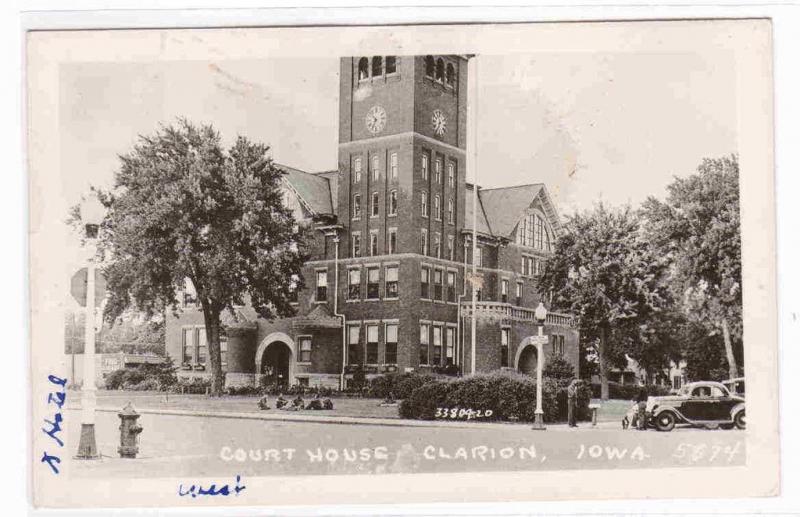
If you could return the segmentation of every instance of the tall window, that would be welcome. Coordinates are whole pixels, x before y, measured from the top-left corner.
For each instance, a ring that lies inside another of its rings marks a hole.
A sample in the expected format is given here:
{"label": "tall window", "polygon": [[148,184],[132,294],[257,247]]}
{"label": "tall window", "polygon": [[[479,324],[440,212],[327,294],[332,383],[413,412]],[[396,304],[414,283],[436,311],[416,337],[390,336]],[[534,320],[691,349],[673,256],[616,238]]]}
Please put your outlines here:
{"label": "tall window", "polygon": [[425,57],[425,75],[433,79],[435,71],[435,62],[432,56],[429,55]]}
{"label": "tall window", "polygon": [[316,272],[316,301],[327,301],[327,270],[321,270]]}
{"label": "tall window", "polygon": [[476,266],[481,267],[482,267],[482,248],[481,246],[477,246],[476,251]]}
{"label": "tall window", "polygon": [[564,356],[564,335],[550,334],[550,340],[552,348],[552,354],[555,356]]}
{"label": "tall window", "polygon": [[421,191],[421,213],[422,217],[428,217],[428,198],[427,191],[422,190],[424,191]]}
{"label": "tall window", "polygon": [[542,217],[535,213],[526,215],[518,224],[516,239],[517,244],[543,250],[550,251],[551,245],[549,231],[547,224]]}
{"label": "tall window", "polygon": [[452,271],[447,271],[447,301],[452,302],[456,301],[455,289],[456,279],[456,273]]}
{"label": "tall window", "polygon": [[227,365],[227,336],[220,335],[220,361],[224,370]]}
{"label": "tall window", "polygon": [[420,336],[419,343],[420,341],[419,354],[419,365],[429,365],[429,341],[430,325],[427,323],[420,323]]}
{"label": "tall window", "polygon": [[448,201],[447,214],[448,223],[452,225],[453,223],[454,225],[454,203],[452,198],[451,197]]}
{"label": "tall window", "polygon": [[207,336],[205,327],[199,327],[197,335],[197,364],[206,364],[207,358]]}
{"label": "tall window", "polygon": [[369,324],[367,327],[366,362],[368,364],[378,364],[378,324]]}
{"label": "tall window", "polygon": [[454,86],[455,80],[455,71],[453,65],[450,63],[448,63],[446,69],[446,75],[445,79],[448,86]]}
{"label": "tall window", "polygon": [[356,232],[352,234],[352,253],[353,257],[361,257],[361,244],[360,233]]}
{"label": "tall window", "polygon": [[518,307],[522,305],[523,291],[523,283],[521,282],[517,282],[516,287],[516,298],[515,303]]}
{"label": "tall window", "polygon": [[384,362],[387,364],[397,364],[398,325],[395,323],[387,323],[385,327],[385,353]]}
{"label": "tall window", "polygon": [[434,238],[434,242],[433,247],[434,245],[433,253],[435,257],[440,258],[441,256],[441,236],[439,233],[435,233]]}
{"label": "tall window", "polygon": [[367,270],[367,299],[379,299],[379,287],[380,269],[377,267],[368,267]]}
{"label": "tall window", "polygon": [[360,157],[354,158],[353,171],[354,171],[353,178],[354,183],[358,183],[361,179],[362,167],[362,161]]}
{"label": "tall window", "polygon": [[455,335],[455,329],[451,327],[447,327],[445,337],[445,359],[446,365],[452,365],[454,361]]}
{"label": "tall window", "polygon": [[448,165],[448,187],[452,189],[455,187],[455,165],[453,162],[449,162]]}
{"label": "tall window", "polygon": [[397,252],[397,228],[389,228],[388,233],[388,253],[393,254]]}
{"label": "tall window", "polygon": [[369,61],[367,57],[362,57],[358,63],[358,80],[366,80],[369,76]]}
{"label": "tall window", "polygon": [[436,61],[435,79],[440,82],[443,82],[445,73],[444,62],[442,58],[438,58]]}
{"label": "tall window", "polygon": [[352,300],[356,300],[360,299],[361,275],[361,269],[349,269],[348,272],[348,299]]}
{"label": "tall window", "polygon": [[435,195],[434,198],[434,215],[436,220],[441,220],[441,204],[439,195]]}
{"label": "tall window", "polygon": [[397,60],[396,56],[386,56],[385,64],[386,70],[386,75],[396,73],[397,69]]}
{"label": "tall window", "polygon": [[370,235],[370,254],[371,256],[375,256],[379,254],[378,247],[378,236],[377,232],[371,232]]}
{"label": "tall window", "polygon": [[437,158],[435,162],[435,180],[436,184],[441,184],[442,163],[441,159]]}
{"label": "tall window", "polygon": [[433,365],[440,365],[442,361],[442,327],[437,325],[433,327]]}
{"label": "tall window", "polygon": [[399,296],[398,283],[398,265],[385,266],[385,298],[396,298]]}
{"label": "tall window", "polygon": [[300,350],[299,355],[299,362],[304,362],[308,363],[311,362],[311,354],[312,342],[310,336],[304,336],[299,338],[299,346]]}
{"label": "tall window", "polygon": [[423,228],[421,231],[420,250],[420,254],[424,255],[428,255],[428,230]]}
{"label": "tall window", "polygon": [[377,217],[379,214],[379,193],[377,192],[373,192],[372,196],[371,209],[371,217]]}
{"label": "tall window", "polygon": [[391,190],[389,194],[389,198],[388,215],[392,216],[397,215],[397,209],[398,205],[397,196],[397,190]]}
{"label": "tall window", "polygon": [[353,219],[355,219],[360,218],[361,212],[361,198],[360,194],[355,194],[353,197]]}
{"label": "tall window", "polygon": [[182,331],[182,363],[187,364],[194,364],[194,355],[195,343],[194,339],[195,335],[194,328],[184,328]]}
{"label": "tall window", "polygon": [[508,301],[508,292],[509,282],[506,278],[501,281],[501,302],[503,303],[507,303]]}
{"label": "tall window", "polygon": [[430,282],[430,269],[427,267],[421,267],[421,298],[426,299],[430,299],[430,292],[429,288]]}
{"label": "tall window", "polygon": [[428,180],[429,158],[427,154],[423,154],[421,160],[422,160],[421,165],[421,169],[422,177],[424,180]]}
{"label": "tall window", "polygon": [[398,160],[397,153],[391,153],[390,158],[390,173],[392,179],[396,179],[398,175]]}
{"label": "tall window", "polygon": [[353,365],[362,364],[363,358],[360,347],[360,325],[350,325],[348,328],[348,348],[347,350],[348,364]]}
{"label": "tall window", "polygon": [[434,269],[434,300],[443,300],[443,271],[440,269]]}
{"label": "tall window", "polygon": [[501,331],[501,367],[508,367],[509,363],[508,358],[509,340],[510,328],[502,328]]}
{"label": "tall window", "polygon": [[455,253],[454,236],[450,235],[449,235],[447,239],[447,258],[452,261],[455,260]]}
{"label": "tall window", "polygon": [[374,77],[382,75],[383,71],[383,62],[381,56],[372,56],[372,76]]}
{"label": "tall window", "polygon": [[379,156],[375,155],[373,155],[372,160],[372,177],[374,181],[375,181],[379,180],[380,174],[380,165]]}

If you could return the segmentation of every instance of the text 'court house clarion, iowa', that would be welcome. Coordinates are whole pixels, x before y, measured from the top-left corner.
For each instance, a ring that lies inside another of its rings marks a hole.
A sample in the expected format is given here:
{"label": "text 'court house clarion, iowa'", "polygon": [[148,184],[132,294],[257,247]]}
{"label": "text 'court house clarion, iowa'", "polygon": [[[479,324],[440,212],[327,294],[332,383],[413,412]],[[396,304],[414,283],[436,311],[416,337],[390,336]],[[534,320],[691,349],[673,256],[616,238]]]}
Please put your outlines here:
{"label": "text 'court house clarion, iowa'", "polygon": [[[303,270],[306,288],[297,292],[296,316],[267,322],[245,305],[223,316],[222,363],[227,385],[251,385],[258,382],[346,387],[355,370],[361,367],[368,377],[388,372],[443,371],[471,373],[472,271],[473,219],[477,239],[476,372],[507,368],[535,376],[538,356],[529,336],[537,334],[534,310],[541,301],[549,307],[547,297],[536,291],[535,281],[552,252],[562,224],[545,184],[535,183],[488,189],[466,182],[467,100],[467,57],[456,55],[345,57],[340,62],[338,171],[306,172],[284,165],[284,200],[300,222],[313,228],[309,259]],[[179,376],[210,376],[203,314],[194,304],[190,286],[183,297],[185,307],[177,316],[168,311],[166,345],[168,354],[180,365]],[[550,341],[543,349],[546,361],[550,355],[561,355],[579,371],[578,331],[573,315],[550,313],[543,328]],[[472,201],[477,187],[477,205]]]}

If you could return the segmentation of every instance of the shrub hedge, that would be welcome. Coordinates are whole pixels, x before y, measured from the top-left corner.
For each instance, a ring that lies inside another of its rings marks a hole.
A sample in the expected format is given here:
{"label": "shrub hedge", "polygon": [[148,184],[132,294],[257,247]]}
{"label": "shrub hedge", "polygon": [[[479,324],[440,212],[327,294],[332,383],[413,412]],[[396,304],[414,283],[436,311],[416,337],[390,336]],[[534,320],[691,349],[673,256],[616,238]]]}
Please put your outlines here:
{"label": "shrub hedge", "polygon": [[[456,379],[433,379],[413,389],[410,395],[401,402],[399,410],[401,417],[415,419],[434,419],[437,408],[459,408],[485,411],[490,409],[492,413],[488,420],[514,420],[531,422],[535,420],[536,396],[536,381],[531,377],[511,372],[495,372]],[[542,389],[544,417],[545,422],[554,422],[566,420],[567,414],[567,388],[569,380],[544,379]],[[592,391],[583,383],[578,389],[577,406],[577,419],[587,420],[590,416],[588,407]]]}
{"label": "shrub hedge", "polygon": [[443,376],[430,373],[408,372],[410,373],[395,373],[378,376],[372,379],[369,384],[367,393],[368,397],[386,399],[390,394],[396,399],[403,399],[408,398],[415,389],[425,384],[439,380],[449,378]]}
{"label": "shrub hedge", "polygon": [[[661,396],[668,395],[671,388],[657,385],[651,385],[641,386],[632,384],[627,384],[623,385],[609,380],[609,399],[634,400],[636,399],[642,387],[646,389],[649,396]],[[601,394],[601,386],[598,382],[591,385],[592,397],[599,398]]]}

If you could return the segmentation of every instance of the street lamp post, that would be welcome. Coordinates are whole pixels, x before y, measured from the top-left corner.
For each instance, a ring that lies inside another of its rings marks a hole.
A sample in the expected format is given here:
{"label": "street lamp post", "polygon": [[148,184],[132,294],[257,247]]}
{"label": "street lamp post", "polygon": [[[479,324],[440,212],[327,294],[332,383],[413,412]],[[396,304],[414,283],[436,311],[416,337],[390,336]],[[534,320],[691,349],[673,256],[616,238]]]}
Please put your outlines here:
{"label": "street lamp post", "polygon": [[99,457],[96,443],[95,430],[96,388],[95,347],[96,328],[95,269],[95,257],[97,250],[96,241],[104,210],[96,196],[91,196],[81,204],[81,219],[84,224],[88,258],[87,257],[86,290],[84,365],[81,406],[81,434],[76,458],[83,459],[95,459]]}
{"label": "street lamp post", "polygon": [[543,419],[542,397],[543,369],[543,346],[547,339],[543,332],[544,326],[548,312],[541,301],[533,313],[538,326],[538,334],[535,339],[537,350],[537,369],[536,398],[535,421],[533,429],[538,430],[545,430]]}

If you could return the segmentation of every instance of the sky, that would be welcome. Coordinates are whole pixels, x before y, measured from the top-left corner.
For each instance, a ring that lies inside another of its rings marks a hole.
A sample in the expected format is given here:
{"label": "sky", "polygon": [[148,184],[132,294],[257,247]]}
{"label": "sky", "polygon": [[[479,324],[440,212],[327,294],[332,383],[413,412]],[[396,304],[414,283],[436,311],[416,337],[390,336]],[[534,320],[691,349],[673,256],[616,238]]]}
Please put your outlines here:
{"label": "sky", "polygon": [[[497,56],[483,55],[478,58],[478,183],[486,188],[543,181],[563,215],[589,208],[599,200],[613,205],[638,204],[648,196],[664,197],[666,185],[676,176],[692,174],[703,157],[714,157],[736,152],[736,121],[735,63],[732,56],[721,51],[699,51],[695,53],[626,53],[566,52]],[[160,123],[169,123],[180,117],[214,125],[228,143],[240,134],[269,145],[275,161],[312,172],[337,168],[339,62],[337,57],[320,58],[128,63],[94,62],[61,65],[60,75],[60,154],[64,173],[77,172],[65,195],[76,202],[91,185],[110,186],[121,155],[131,148],[139,135],[155,133]]]}

